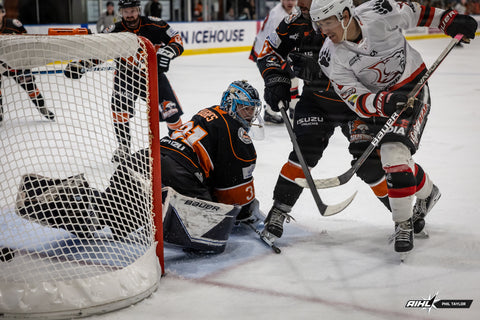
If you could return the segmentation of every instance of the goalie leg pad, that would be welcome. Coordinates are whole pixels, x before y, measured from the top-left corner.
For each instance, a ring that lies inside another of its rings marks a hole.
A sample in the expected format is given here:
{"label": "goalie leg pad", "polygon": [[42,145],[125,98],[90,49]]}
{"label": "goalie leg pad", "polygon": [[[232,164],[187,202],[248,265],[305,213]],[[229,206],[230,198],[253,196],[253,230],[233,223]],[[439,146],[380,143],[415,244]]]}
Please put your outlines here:
{"label": "goalie leg pad", "polygon": [[220,253],[225,250],[227,241],[237,216],[240,210],[239,206],[230,205],[202,200],[181,195],[171,188],[167,187],[162,190],[163,206],[163,217],[164,239],[166,242],[180,246],[190,251],[201,253]]}

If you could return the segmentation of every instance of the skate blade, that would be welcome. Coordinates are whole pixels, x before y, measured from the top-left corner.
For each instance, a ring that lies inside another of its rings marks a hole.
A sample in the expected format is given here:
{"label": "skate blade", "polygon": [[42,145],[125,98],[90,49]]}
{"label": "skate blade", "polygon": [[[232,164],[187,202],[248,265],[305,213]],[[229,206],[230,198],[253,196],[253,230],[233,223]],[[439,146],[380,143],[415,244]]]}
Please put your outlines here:
{"label": "skate blade", "polygon": [[260,232],[260,237],[264,242],[270,246],[274,245],[274,243],[277,238],[277,237],[267,231],[264,230]]}
{"label": "skate blade", "polygon": [[425,229],[419,232],[420,233],[416,233],[415,232],[414,237],[420,239],[425,239],[429,238],[429,234],[428,233]]}
{"label": "skate blade", "polygon": [[400,252],[398,253],[400,260],[402,263],[406,262],[407,259],[410,253],[410,251],[406,252]]}

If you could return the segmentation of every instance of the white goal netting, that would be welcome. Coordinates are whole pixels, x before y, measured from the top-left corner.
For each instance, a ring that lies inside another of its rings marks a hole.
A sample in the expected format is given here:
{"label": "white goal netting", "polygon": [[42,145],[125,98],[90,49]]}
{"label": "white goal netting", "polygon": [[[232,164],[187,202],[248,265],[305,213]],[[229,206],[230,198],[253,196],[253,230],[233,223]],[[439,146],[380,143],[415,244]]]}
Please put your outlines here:
{"label": "white goal netting", "polygon": [[126,306],[142,299],[152,293],[158,285],[163,265],[161,234],[161,220],[154,216],[161,217],[161,200],[154,197],[160,181],[158,129],[158,105],[154,48],[149,42],[130,33],[48,36],[44,35],[0,35],[1,108],[0,118],[0,317],[28,317],[67,318],[103,312]]}

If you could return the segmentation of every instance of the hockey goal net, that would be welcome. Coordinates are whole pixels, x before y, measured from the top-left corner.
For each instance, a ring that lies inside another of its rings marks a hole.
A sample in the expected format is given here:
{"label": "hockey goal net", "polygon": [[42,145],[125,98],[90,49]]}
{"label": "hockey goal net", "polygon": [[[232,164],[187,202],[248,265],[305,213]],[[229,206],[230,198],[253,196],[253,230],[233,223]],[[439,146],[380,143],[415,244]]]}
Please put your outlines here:
{"label": "hockey goal net", "polygon": [[[2,109],[0,127],[0,317],[23,317],[69,318],[106,312],[130,305],[148,296],[156,289],[163,270],[163,252],[161,214],[161,194],[156,56],[154,48],[149,41],[130,33],[86,35],[1,35],[0,40],[0,61]],[[129,139],[129,151],[120,158],[113,159],[121,138]],[[113,108],[124,116],[120,122],[129,122],[128,130],[124,132],[115,127]],[[65,75],[66,69],[79,73],[71,78]],[[80,69],[72,69],[68,62],[79,62]]]}

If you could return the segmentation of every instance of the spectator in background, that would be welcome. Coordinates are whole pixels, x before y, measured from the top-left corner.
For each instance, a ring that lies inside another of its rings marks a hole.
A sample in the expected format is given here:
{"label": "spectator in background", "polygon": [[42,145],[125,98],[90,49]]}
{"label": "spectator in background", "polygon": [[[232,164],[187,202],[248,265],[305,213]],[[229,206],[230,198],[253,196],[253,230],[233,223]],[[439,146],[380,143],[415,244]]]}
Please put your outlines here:
{"label": "spectator in background", "polygon": [[96,27],[98,33],[102,32],[103,30],[104,29],[114,24],[118,21],[120,21],[120,19],[117,15],[115,11],[113,2],[109,1],[106,4],[106,11],[103,12],[99,18],[97,22]]}
{"label": "spectator in background", "polygon": [[233,6],[232,8],[231,6],[228,10],[226,15],[225,16],[225,20],[230,21],[236,20],[235,19],[235,14]]}
{"label": "spectator in background", "polygon": [[250,11],[248,7],[244,7],[241,12],[238,18],[238,20],[251,20],[251,18]]}
{"label": "spectator in background", "polygon": [[255,2],[255,0],[249,0],[248,5],[250,15],[251,19],[256,20],[257,18]]}
{"label": "spectator in background", "polygon": [[157,18],[162,18],[162,4],[158,1],[160,0],[151,0],[144,8],[144,15],[148,17],[148,16],[159,17]]}
{"label": "spectator in background", "polygon": [[468,14],[471,14],[476,15],[480,14],[480,1],[478,0],[472,0],[474,1],[469,1],[467,5],[468,11],[467,9]]}
{"label": "spectator in background", "polygon": [[463,14],[467,14],[467,1],[465,0],[461,0],[455,4],[454,9],[459,12],[457,13]]}
{"label": "spectator in background", "polygon": [[203,21],[203,5],[201,0],[198,0],[194,8],[193,16],[193,20],[196,21]]}

